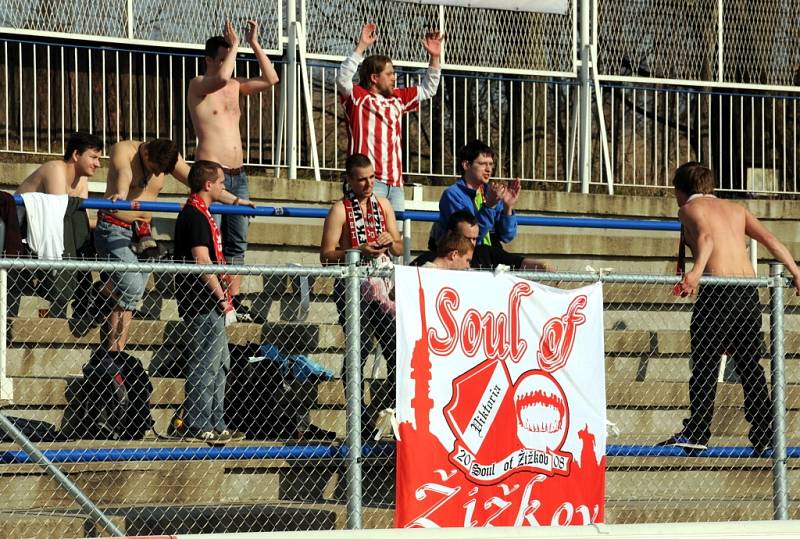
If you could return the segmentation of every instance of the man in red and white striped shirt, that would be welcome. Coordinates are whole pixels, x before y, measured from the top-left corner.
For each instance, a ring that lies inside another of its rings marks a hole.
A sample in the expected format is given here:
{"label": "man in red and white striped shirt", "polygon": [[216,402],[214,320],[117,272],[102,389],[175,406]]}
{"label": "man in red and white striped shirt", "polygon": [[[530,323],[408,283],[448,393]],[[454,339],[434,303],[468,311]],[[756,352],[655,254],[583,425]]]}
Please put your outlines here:
{"label": "man in red and white striped shirt", "polygon": [[[348,156],[357,153],[365,154],[373,161],[376,178],[374,191],[377,196],[388,198],[395,212],[404,210],[402,168],[401,129],[401,115],[418,109],[420,101],[429,99],[436,93],[441,75],[440,64],[441,47],[444,36],[436,31],[425,35],[422,44],[430,57],[429,66],[419,86],[404,88],[396,88],[396,74],[390,58],[375,54],[364,59],[363,54],[376,40],[376,24],[368,23],[363,26],[357,47],[342,63],[337,78],[337,87],[343,103],[348,121],[349,137]],[[360,81],[354,85],[352,78],[358,68]]]}

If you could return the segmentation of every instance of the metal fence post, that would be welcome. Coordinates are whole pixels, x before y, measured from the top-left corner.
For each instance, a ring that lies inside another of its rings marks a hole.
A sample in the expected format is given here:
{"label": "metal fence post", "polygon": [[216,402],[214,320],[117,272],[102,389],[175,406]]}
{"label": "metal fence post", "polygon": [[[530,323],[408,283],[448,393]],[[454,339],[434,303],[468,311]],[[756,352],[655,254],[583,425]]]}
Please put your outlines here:
{"label": "metal fence post", "polygon": [[13,397],[13,389],[12,380],[7,377],[7,358],[8,304],[8,282],[7,278],[8,272],[5,268],[0,271],[0,401],[10,401]]}
{"label": "metal fence post", "polygon": [[580,51],[581,67],[579,71],[580,89],[580,122],[579,163],[579,175],[581,182],[581,193],[588,193],[592,170],[591,151],[592,137],[591,126],[592,122],[591,111],[592,87],[590,76],[590,14],[591,4],[590,0],[580,0]]}
{"label": "metal fence post", "polygon": [[346,438],[347,454],[346,480],[347,484],[347,529],[362,529],[362,475],[361,464],[362,460],[361,419],[361,395],[362,391],[361,372],[360,281],[358,271],[360,259],[360,250],[354,249],[346,252],[346,261],[348,268],[346,282],[345,335],[346,346],[345,365],[347,376],[346,386],[347,432]]}
{"label": "metal fence post", "polygon": [[788,503],[786,454],[785,419],[786,410],[785,401],[784,348],[784,301],[783,297],[785,285],[783,274],[783,264],[773,263],[770,267],[770,274],[772,278],[770,327],[771,333],[771,371],[773,426],[773,519],[778,520],[788,520]]}
{"label": "metal fence post", "polygon": [[402,222],[403,253],[403,264],[408,265],[411,261],[411,243],[412,239],[411,234],[411,219],[405,217]]}
{"label": "metal fence post", "polygon": [[[287,0],[288,38],[286,53],[286,74],[285,87],[286,105],[285,113],[286,123],[286,151],[289,179],[297,179],[297,49],[297,30],[296,19],[297,15],[296,0]],[[283,128],[279,125],[278,129]]]}
{"label": "metal fence post", "polygon": [[127,0],[127,35],[128,39],[134,39],[134,19],[133,0]]}

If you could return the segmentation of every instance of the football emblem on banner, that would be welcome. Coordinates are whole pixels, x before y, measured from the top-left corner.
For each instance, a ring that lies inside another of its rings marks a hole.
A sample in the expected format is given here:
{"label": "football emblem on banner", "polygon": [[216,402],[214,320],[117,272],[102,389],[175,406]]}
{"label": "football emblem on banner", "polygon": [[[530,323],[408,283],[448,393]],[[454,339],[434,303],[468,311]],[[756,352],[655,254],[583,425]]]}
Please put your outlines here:
{"label": "football emblem on banner", "polygon": [[398,417],[401,437],[398,442],[396,525],[408,527],[573,524],[601,523],[604,488],[605,406],[601,284],[565,292],[504,275],[397,267],[398,296],[414,300],[398,303]]}

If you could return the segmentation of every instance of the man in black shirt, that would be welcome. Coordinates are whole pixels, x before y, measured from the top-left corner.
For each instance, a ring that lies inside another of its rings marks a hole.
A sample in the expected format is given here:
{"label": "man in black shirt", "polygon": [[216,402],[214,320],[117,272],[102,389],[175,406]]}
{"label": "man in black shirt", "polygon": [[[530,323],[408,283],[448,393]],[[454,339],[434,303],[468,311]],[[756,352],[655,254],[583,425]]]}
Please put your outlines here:
{"label": "man in black shirt", "polygon": [[[225,274],[191,274],[181,273],[176,276],[176,292],[179,313],[186,324],[188,337],[185,394],[184,436],[211,444],[219,444],[244,437],[239,433],[233,433],[227,430],[224,418],[225,373],[230,361],[227,338],[225,330],[226,316],[235,319],[231,298],[227,290],[229,276]],[[210,203],[220,200],[224,189],[224,175],[221,165],[210,161],[198,160],[192,166],[187,179],[191,193],[177,219],[175,227],[174,246],[176,260],[202,264],[225,264],[220,231],[209,211]]]}

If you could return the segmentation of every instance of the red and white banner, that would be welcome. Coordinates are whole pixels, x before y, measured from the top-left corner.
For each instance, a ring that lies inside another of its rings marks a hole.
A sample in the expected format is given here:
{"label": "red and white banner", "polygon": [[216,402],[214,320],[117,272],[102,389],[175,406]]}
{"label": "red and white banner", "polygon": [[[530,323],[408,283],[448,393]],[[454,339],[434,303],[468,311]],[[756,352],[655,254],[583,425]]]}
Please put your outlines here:
{"label": "red and white banner", "polygon": [[517,11],[554,13],[563,14],[567,13],[568,4],[568,0],[395,0],[406,2],[424,4],[431,4],[449,6]]}
{"label": "red and white banner", "polygon": [[397,317],[397,418],[400,424],[397,446],[396,527],[440,527],[576,525],[603,522],[605,466],[605,395],[602,284],[564,291],[503,274],[452,271],[397,266],[396,275]]}

